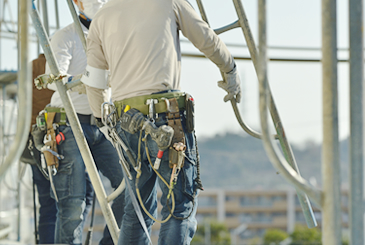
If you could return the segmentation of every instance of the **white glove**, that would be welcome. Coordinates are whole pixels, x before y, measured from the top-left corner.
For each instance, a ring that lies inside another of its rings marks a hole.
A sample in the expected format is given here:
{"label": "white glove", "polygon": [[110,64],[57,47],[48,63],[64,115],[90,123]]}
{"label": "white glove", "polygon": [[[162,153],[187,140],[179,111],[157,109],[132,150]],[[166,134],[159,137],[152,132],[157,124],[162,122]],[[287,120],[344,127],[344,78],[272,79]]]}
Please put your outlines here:
{"label": "white glove", "polygon": [[236,65],[233,70],[228,73],[224,73],[224,75],[225,81],[220,81],[218,82],[218,86],[223,89],[228,93],[224,98],[224,102],[231,100],[236,96],[236,102],[239,103],[241,99],[241,95],[240,80],[237,70]]}
{"label": "white glove", "polygon": [[78,92],[80,94],[86,94],[86,88],[84,84],[82,83],[76,86],[71,88],[70,90],[74,92]]}

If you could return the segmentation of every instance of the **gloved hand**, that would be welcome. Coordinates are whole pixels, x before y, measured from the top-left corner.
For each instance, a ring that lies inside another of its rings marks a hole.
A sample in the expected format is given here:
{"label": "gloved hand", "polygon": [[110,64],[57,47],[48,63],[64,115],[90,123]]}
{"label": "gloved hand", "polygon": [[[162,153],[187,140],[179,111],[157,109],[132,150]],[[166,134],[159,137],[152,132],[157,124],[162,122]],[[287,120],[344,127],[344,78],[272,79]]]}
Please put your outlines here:
{"label": "gloved hand", "polygon": [[235,66],[233,70],[227,73],[224,73],[224,75],[225,81],[220,81],[218,82],[218,86],[225,90],[225,91],[229,93],[224,97],[224,102],[226,102],[234,98],[235,95],[236,97],[236,102],[239,103],[241,99],[241,95],[240,80],[236,66]]}

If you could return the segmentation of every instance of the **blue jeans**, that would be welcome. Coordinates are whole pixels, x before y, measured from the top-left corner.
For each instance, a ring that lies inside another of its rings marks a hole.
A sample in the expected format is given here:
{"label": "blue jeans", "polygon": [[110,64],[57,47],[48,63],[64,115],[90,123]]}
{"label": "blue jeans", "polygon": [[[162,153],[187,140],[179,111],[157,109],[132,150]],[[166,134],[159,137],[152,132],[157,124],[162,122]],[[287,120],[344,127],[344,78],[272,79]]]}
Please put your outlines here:
{"label": "blue jeans", "polygon": [[33,180],[37,187],[38,195],[38,199],[40,206],[39,211],[38,230],[39,240],[39,244],[54,244],[54,238],[57,210],[57,208],[55,200],[51,198],[50,193],[50,183],[43,175],[40,171],[37,166],[31,165],[33,176]]}
{"label": "blue jeans", "polygon": [[[60,126],[59,129],[65,136],[65,140],[62,144],[58,146],[58,153],[64,156],[64,160],[60,160],[58,172],[54,179],[57,194],[59,201],[57,204],[59,211],[57,217],[55,240],[56,243],[76,244],[82,244],[82,238],[83,226],[86,216],[87,211],[91,205],[87,203],[88,190],[87,179],[85,176],[85,166],[72,131],[70,126]],[[102,174],[110,180],[112,188],[117,188],[123,179],[123,175],[121,166],[119,162],[119,158],[116,151],[100,130],[95,125],[85,124],[81,124],[86,139],[97,167]],[[118,225],[120,225],[124,210],[124,192],[113,201],[112,208],[114,214]],[[111,236],[107,227],[104,229],[104,236],[99,244],[113,244]]]}
{"label": "blue jeans", "polygon": [[[182,115],[182,124],[184,129],[186,141],[186,147],[184,165],[178,177],[176,186],[174,187],[175,209],[173,213],[177,218],[172,217],[165,223],[161,225],[158,244],[163,245],[185,245],[190,243],[195,233],[197,226],[197,222],[195,217],[197,206],[197,195],[193,195],[196,188],[197,168],[196,164],[197,162],[196,141],[193,133],[186,133],[185,119]],[[156,178],[162,191],[161,203],[163,207],[159,219],[165,219],[169,216],[170,212],[166,202],[169,189],[156,174],[151,167],[146,154],[145,145],[147,144],[149,154],[151,158],[152,166],[156,158],[158,150],[157,145],[149,135],[146,141],[142,141],[140,149],[141,159],[141,167],[142,173],[139,179],[138,184],[139,189],[143,203],[149,213],[156,217],[157,211]],[[122,223],[118,244],[121,245],[131,244],[136,245],[145,245],[149,244],[148,238],[143,229],[138,219],[131,200],[128,188],[125,195],[125,212]],[[121,129],[120,124],[117,125],[118,134],[130,149],[136,160],[138,155],[139,133],[131,134]],[[169,184],[172,170],[169,166],[169,152],[167,149],[163,155],[160,167],[158,171]],[[131,167],[132,180],[128,180],[133,190],[134,194],[137,198],[135,185],[136,181],[136,171]],[[165,113],[162,112],[156,120],[156,127],[167,124]],[[151,218],[149,218],[141,208],[144,219],[149,231],[154,222]],[[126,154],[123,154],[129,163],[131,165]],[[171,197],[168,204],[171,208]]]}

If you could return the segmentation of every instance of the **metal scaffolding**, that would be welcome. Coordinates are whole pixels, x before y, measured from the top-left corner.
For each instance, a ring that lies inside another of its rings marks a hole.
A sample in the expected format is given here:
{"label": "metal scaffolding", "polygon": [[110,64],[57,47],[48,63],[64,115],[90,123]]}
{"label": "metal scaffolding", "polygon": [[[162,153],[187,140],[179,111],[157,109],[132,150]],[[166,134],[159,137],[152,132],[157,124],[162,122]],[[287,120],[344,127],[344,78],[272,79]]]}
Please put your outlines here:
{"label": "metal scaffolding", "polygon": [[[313,186],[306,180],[300,176],[299,168],[286,135],[280,116],[270,89],[267,72],[268,62],[275,60],[267,57],[267,40],[266,0],[258,0],[258,10],[259,42],[256,46],[241,0],[232,0],[238,20],[228,25],[214,30],[219,34],[237,28],[241,28],[249,51],[250,57],[237,57],[237,59],[251,59],[259,81],[261,133],[256,132],[249,127],[240,116],[236,103],[232,100],[232,106],[238,121],[244,131],[253,137],[262,139],[263,145],[272,164],[289,183],[295,187],[307,225],[311,228],[317,226],[310,201],[318,205],[322,212],[322,240],[324,245],[341,245],[341,217],[339,144],[338,113],[337,66],[340,61],[337,56],[337,20],[336,16],[337,4],[336,0],[322,0],[322,60],[300,60],[305,61],[322,63],[322,76],[323,134],[322,165],[323,187],[319,189]],[[363,83],[364,77],[363,64],[364,60],[363,49],[363,0],[349,0],[349,45],[350,109],[350,150],[349,154],[350,170],[350,245],[364,245],[363,168]],[[28,62],[28,40],[39,41],[53,74],[57,77],[60,73],[48,40],[49,30],[53,28],[49,26],[46,0],[38,0],[42,4],[43,20],[42,22],[36,7],[32,0],[18,0],[19,15],[18,21],[4,19],[4,14],[0,15],[0,39],[19,38],[19,60],[18,79],[19,115],[16,134],[14,140],[4,161],[0,162],[0,183],[10,166],[18,162],[29,132],[31,99],[30,68]],[[119,230],[109,204],[109,199],[106,194],[90,151],[83,135],[82,129],[67,92],[67,87],[58,79],[56,84],[89,175],[105,219],[115,243],[117,243]],[[18,23],[19,37],[14,36],[12,30],[3,31],[1,25],[13,25]],[[208,23],[207,14],[201,0],[196,0],[202,18]],[[71,0],[67,0],[74,22],[79,23]],[[28,12],[37,35],[29,36]],[[268,118],[269,112],[276,131],[276,136],[270,132]],[[0,0],[0,11],[5,12],[5,7],[9,4],[8,0]],[[56,6],[56,29],[60,29],[58,8]],[[80,36],[85,49],[86,43],[79,28]],[[201,57],[200,55],[182,54],[193,57]],[[279,142],[281,149],[276,145],[275,140]]]}

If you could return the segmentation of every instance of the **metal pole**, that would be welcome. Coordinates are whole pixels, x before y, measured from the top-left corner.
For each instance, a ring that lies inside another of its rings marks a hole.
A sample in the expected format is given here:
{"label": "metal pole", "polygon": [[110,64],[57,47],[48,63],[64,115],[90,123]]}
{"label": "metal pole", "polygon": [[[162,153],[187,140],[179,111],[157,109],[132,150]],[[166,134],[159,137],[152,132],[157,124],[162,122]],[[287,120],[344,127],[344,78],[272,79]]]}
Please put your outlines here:
{"label": "metal pole", "polygon": [[18,80],[19,84],[18,88],[19,106],[19,116],[17,122],[17,129],[14,141],[10,148],[9,152],[3,164],[0,165],[0,183],[6,172],[11,165],[18,161],[26,144],[26,141],[28,137],[29,127],[31,119],[31,112],[30,108],[32,103],[32,83],[28,82],[31,80],[31,75],[29,67],[28,46],[28,0],[22,0],[18,6],[20,9],[19,21],[18,28],[20,36],[20,66]]}
{"label": "metal pole", "polygon": [[[0,3],[0,52],[1,54],[2,46],[2,23],[4,19],[3,12],[3,10],[1,2]],[[0,59],[0,70],[2,69],[1,66],[2,62],[1,60],[1,56]]]}
{"label": "metal pole", "polygon": [[2,88],[2,106],[3,104],[2,111],[2,122],[1,126],[2,132],[1,131],[2,147],[1,161],[2,163],[5,159],[6,154],[6,150],[5,137],[6,139],[5,130],[5,122],[6,104],[6,87],[3,83]]}
{"label": "metal pole", "polygon": [[[118,241],[119,231],[114,215],[110,206],[106,199],[107,197],[93,159],[85,138],[80,124],[66,88],[61,80],[56,80],[55,82],[69,121],[78,146],[88,172],[102,211],[107,224],[114,243],[117,244]],[[33,5],[31,15],[34,27],[40,40],[44,53],[53,75],[58,76],[60,75],[59,69],[46,34],[45,32],[34,4]]]}
{"label": "metal pole", "polygon": [[39,0],[42,1],[42,8],[43,20],[43,24],[46,32],[49,37],[49,30],[48,15],[47,0]]}
{"label": "metal pole", "polygon": [[60,29],[60,24],[59,11],[58,4],[58,0],[54,0],[55,10],[56,27],[57,30]]}
{"label": "metal pole", "polygon": [[72,0],[67,0],[68,5],[76,28],[77,33],[79,36],[85,52],[86,54],[86,46],[87,48],[85,36],[80,23],[79,18],[77,14],[74,6]]}
{"label": "metal pole", "polygon": [[364,76],[363,67],[364,63],[363,44],[363,0],[349,0],[349,36],[350,40],[349,55],[350,94],[350,128],[349,151],[350,174],[349,179],[350,183],[349,202],[350,245],[364,245],[364,210],[363,201],[364,197],[363,184],[363,163],[364,159],[363,152],[363,86]]}
{"label": "metal pole", "polygon": [[322,157],[323,194],[322,215],[322,240],[324,245],[341,245],[341,210],[340,206],[341,202],[340,194],[340,174],[339,151],[338,120],[338,100],[337,77],[337,36],[336,26],[337,22],[336,17],[336,0],[322,0],[322,55],[323,91],[322,95],[323,99],[323,134]]}
{"label": "metal pole", "polygon": [[[290,145],[286,137],[283,125],[277,110],[274,100],[270,91],[269,84],[266,84],[268,91],[269,107],[272,119],[286,160],[295,171],[293,171],[283,166],[281,166],[284,159],[276,159],[274,165],[280,168],[284,177],[294,185],[299,191],[297,191],[299,201],[301,205],[307,225],[310,228],[317,226],[317,225],[309,199],[305,193],[312,196],[315,202],[320,202],[320,198],[317,191],[307,185],[303,178],[298,178],[300,175],[299,170]],[[257,50],[243,6],[240,0],[233,0],[239,19],[240,25],[243,31],[250,54],[257,74],[259,74],[259,68]],[[275,151],[272,151],[273,158],[277,158]],[[296,171],[295,176],[288,176],[294,174]]]}

